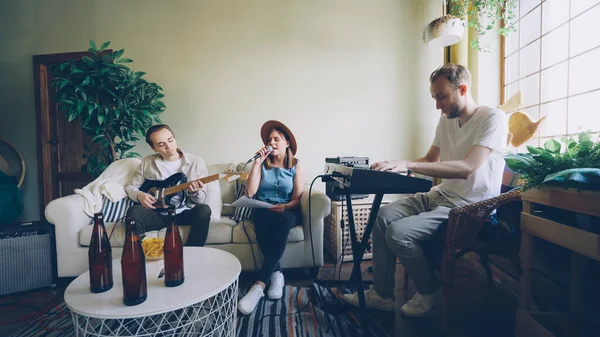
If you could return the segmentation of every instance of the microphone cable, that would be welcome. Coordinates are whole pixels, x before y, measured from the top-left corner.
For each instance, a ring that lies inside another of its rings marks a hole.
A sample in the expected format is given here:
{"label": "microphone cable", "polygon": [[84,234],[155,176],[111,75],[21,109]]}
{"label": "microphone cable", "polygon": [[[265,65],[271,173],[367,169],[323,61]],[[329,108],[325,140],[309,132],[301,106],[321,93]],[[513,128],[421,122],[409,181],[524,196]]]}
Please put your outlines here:
{"label": "microphone cable", "polygon": [[[254,267],[254,273],[258,272],[257,271],[257,264],[255,254],[253,247],[253,244],[247,231],[245,226],[245,222],[246,214],[242,214],[242,225],[244,232],[246,236],[251,249],[253,259]],[[245,183],[243,185],[244,191],[244,195],[247,195],[247,187]],[[241,172],[245,172],[245,168],[250,161],[246,162],[248,163],[245,163],[241,171]],[[237,184],[237,179],[236,181],[236,186]],[[238,190],[237,187],[236,190]]]}

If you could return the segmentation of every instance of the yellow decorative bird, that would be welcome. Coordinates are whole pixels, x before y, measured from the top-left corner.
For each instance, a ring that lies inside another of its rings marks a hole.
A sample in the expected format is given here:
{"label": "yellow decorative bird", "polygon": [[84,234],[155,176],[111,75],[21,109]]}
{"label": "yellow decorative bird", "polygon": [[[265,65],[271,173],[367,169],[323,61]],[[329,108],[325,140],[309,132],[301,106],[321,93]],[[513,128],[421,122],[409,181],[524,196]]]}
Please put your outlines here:
{"label": "yellow decorative bird", "polygon": [[512,136],[510,142],[512,146],[517,147],[521,145],[531,138],[537,129],[539,125],[546,117],[545,115],[536,122],[532,122],[530,118],[525,114],[521,112],[515,112],[510,116],[509,121],[509,132]]}
{"label": "yellow decorative bird", "polygon": [[[513,112],[509,118],[509,123],[508,128],[509,134],[508,141],[512,146],[517,147],[521,145],[531,138],[536,131],[539,125],[546,117],[545,115],[536,122],[532,121],[529,116],[521,112]],[[508,113],[518,109],[522,100],[522,95],[521,91],[519,91],[505,103],[498,106],[498,108]]]}

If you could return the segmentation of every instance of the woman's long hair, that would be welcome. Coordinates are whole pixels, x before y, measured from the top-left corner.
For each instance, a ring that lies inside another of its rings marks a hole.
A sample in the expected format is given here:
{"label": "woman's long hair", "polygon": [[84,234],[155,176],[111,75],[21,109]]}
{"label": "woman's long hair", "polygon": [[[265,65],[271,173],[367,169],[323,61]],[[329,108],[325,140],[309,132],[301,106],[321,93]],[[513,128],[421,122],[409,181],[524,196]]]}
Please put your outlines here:
{"label": "woman's long hair", "polygon": [[[284,160],[284,167],[288,169],[293,167],[297,164],[297,160],[294,156],[290,147],[288,146],[286,150],[286,152]],[[289,136],[282,130],[277,128],[273,128],[269,133],[269,135],[274,131],[276,131],[281,135],[289,142]],[[271,155],[268,155],[265,160],[264,164],[267,169],[271,169],[273,168],[273,164],[271,159]]]}

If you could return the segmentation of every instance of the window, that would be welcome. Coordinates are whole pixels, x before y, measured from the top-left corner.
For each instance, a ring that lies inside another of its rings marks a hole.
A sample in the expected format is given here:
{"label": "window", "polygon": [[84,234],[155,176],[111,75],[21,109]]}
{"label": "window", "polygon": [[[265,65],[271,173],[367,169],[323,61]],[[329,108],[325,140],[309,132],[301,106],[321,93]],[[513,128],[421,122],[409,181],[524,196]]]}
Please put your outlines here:
{"label": "window", "polygon": [[550,138],[559,139],[566,135],[572,135],[585,131],[600,132],[600,37],[594,24],[600,21],[600,0],[514,0],[517,4],[515,26],[516,30],[509,33],[504,40],[504,96],[507,100],[520,89],[523,95],[520,111],[527,113],[534,121],[546,116],[535,135],[517,151],[526,152],[525,145],[542,146]]}

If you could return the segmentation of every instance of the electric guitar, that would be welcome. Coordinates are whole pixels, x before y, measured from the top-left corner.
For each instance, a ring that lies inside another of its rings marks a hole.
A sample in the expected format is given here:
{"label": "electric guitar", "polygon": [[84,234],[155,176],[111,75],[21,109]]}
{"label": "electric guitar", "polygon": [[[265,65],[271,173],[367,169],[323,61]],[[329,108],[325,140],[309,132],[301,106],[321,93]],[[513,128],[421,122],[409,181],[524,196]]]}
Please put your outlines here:
{"label": "electric guitar", "polygon": [[[249,177],[247,172],[227,171],[224,173],[215,174],[192,181],[187,182],[187,177],[182,173],[177,173],[172,175],[166,179],[162,180],[147,180],[139,187],[140,191],[150,194],[156,199],[154,206],[158,208],[166,208],[171,204],[171,200],[175,195],[188,189],[192,182],[199,181],[205,184],[222,179],[224,179],[229,183],[239,179],[245,180]],[[184,192],[181,196],[179,205],[173,205],[179,207],[185,200],[185,196]]]}

